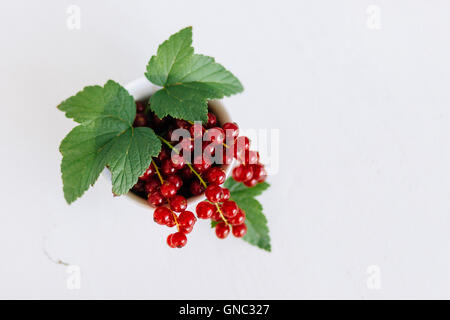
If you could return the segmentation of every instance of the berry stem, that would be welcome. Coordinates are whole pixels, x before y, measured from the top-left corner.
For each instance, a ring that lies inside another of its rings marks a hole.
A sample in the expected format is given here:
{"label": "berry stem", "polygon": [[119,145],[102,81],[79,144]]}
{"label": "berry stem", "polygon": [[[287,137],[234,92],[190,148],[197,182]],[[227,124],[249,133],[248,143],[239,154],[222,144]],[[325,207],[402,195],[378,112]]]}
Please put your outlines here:
{"label": "berry stem", "polygon": [[180,232],[180,227],[176,214],[171,210],[170,210],[172,214],[177,227],[178,232]]}
{"label": "berry stem", "polygon": [[[190,163],[186,163],[186,164],[190,169],[197,177],[202,185],[206,188],[207,186],[206,182],[203,179],[198,172],[194,169]],[[177,154],[181,153],[177,149],[173,147],[171,143],[162,137],[160,136],[157,137],[171,149],[174,150]]]}
{"label": "berry stem", "polygon": [[158,167],[154,161],[153,160],[152,158],[152,162],[155,168],[155,170],[159,179],[161,183],[161,186],[164,182],[164,181],[161,175]]}
{"label": "berry stem", "polygon": [[218,203],[215,203],[215,205],[222,219],[225,223],[228,227],[229,225],[229,224],[225,217],[224,216],[222,212]]}

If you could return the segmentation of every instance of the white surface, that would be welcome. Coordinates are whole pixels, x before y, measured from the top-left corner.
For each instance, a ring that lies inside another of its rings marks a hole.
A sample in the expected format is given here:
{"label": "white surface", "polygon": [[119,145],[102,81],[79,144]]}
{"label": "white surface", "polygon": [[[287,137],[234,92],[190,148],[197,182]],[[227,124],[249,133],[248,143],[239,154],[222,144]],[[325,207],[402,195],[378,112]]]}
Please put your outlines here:
{"label": "white surface", "polygon": [[[0,5],[1,145],[0,298],[450,298],[450,118],[449,1],[362,1],[167,1],[75,1],[81,9],[81,30],[69,30],[66,25],[68,1],[2,1]],[[261,199],[270,223],[273,251],[270,255],[236,239],[217,241],[205,221],[198,224],[185,250],[171,250],[163,243],[169,231],[153,223],[150,214],[122,199],[112,199],[109,186],[103,179],[79,201],[70,207],[64,202],[59,170],[58,143],[74,125],[55,106],[87,84],[102,84],[111,78],[124,84],[142,75],[148,60],[162,40],[187,25],[193,25],[195,50],[215,57],[241,79],[247,91],[224,101],[242,127],[281,128],[281,170],[269,180],[273,186]],[[50,256],[81,266],[81,290],[68,290],[66,268],[51,262],[42,250],[45,243]],[[381,269],[381,290],[368,289],[366,269],[373,264]],[[381,30],[366,27],[368,5],[381,7]]]}

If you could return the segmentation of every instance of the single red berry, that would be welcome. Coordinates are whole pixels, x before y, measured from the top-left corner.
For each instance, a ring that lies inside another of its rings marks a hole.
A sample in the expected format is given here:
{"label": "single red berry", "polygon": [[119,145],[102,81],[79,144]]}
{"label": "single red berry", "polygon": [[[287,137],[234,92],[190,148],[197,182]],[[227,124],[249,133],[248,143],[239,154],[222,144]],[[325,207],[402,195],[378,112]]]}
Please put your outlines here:
{"label": "single red berry", "polygon": [[208,113],[207,128],[210,128],[216,126],[217,122],[217,118],[216,117],[213,113],[209,112]]}
{"label": "single red berry", "polygon": [[190,211],[184,211],[179,215],[178,220],[178,222],[181,227],[193,227],[197,220],[194,214]]}
{"label": "single red berry", "polygon": [[145,106],[143,102],[137,101],[136,102],[136,109],[137,113],[143,113],[145,110]]}
{"label": "single red berry", "polygon": [[186,210],[187,206],[187,201],[183,196],[179,195],[174,195],[170,200],[170,206],[173,211],[178,212],[182,212]]}
{"label": "single red berry", "polygon": [[175,174],[167,177],[166,180],[167,181],[171,183],[175,186],[177,190],[179,190],[183,184],[183,180],[182,179],[179,175]]}
{"label": "single red berry", "polygon": [[238,238],[241,238],[245,236],[247,232],[247,227],[245,223],[244,224],[233,226],[232,231],[233,235]]}
{"label": "single red berry", "polygon": [[176,169],[174,168],[170,159],[166,159],[162,161],[161,168],[162,173],[166,176],[168,176],[175,173],[176,171]]}
{"label": "single red berry", "polygon": [[147,126],[147,117],[142,113],[137,113],[136,116],[134,123],[134,127],[143,127]]}
{"label": "single red berry", "polygon": [[238,182],[242,182],[250,180],[253,176],[253,170],[251,166],[239,165],[233,169],[232,174],[233,178]]}
{"label": "single red berry", "polygon": [[223,129],[219,127],[213,127],[215,128],[208,129],[205,134],[204,139],[206,141],[208,141],[215,145],[220,145],[224,142],[225,138],[225,133]]}
{"label": "single red berry", "polygon": [[208,158],[213,156],[214,154],[215,156],[216,147],[217,146],[213,143],[207,141],[203,141],[205,142],[202,142],[202,151],[203,157]]}
{"label": "single red berry", "polygon": [[243,224],[244,223],[246,218],[245,213],[243,210],[239,209],[239,210],[235,217],[228,219],[228,222],[232,225],[234,226]]}
{"label": "single red berry", "polygon": [[145,192],[148,194],[154,193],[159,187],[160,186],[160,182],[157,176],[151,176],[147,181],[145,185]]}
{"label": "single red berry", "polygon": [[166,225],[167,225],[167,227],[171,228],[175,226],[176,226],[175,214],[171,212],[171,214],[168,221]]}
{"label": "single red berry", "polygon": [[181,248],[185,246],[187,242],[187,238],[185,234],[182,232],[177,232],[172,235],[171,242],[173,245],[173,246],[177,248]]}
{"label": "single red berry", "polygon": [[264,165],[260,164],[254,164],[256,165],[252,165],[253,171],[253,176],[252,178],[257,180],[259,182],[263,182],[265,181],[267,177],[267,173],[265,169]]}
{"label": "single red berry", "polygon": [[246,164],[252,164],[250,165],[256,164],[259,162],[260,158],[259,152],[255,151],[247,151],[244,153],[244,157],[240,156],[238,158],[239,161]]}
{"label": "single red berry", "polygon": [[224,171],[218,167],[213,167],[207,170],[205,174],[205,177],[208,183],[216,185],[220,185],[224,183],[226,178],[226,175]]}
{"label": "single red berry", "polygon": [[228,148],[224,147],[223,150],[223,155],[222,164],[228,165],[232,164],[233,160],[234,160],[234,156],[233,152],[231,148]]}
{"label": "single red berry", "polygon": [[237,138],[234,145],[234,155],[236,159],[240,154],[241,154],[250,149],[250,142],[249,138],[244,136],[241,136]]}
{"label": "single red berry", "polygon": [[218,222],[219,222],[223,221],[222,217],[219,211],[217,211],[216,207],[215,210],[212,216],[211,217],[212,220]]}
{"label": "single red berry", "polygon": [[228,220],[228,218],[232,218],[236,216],[239,210],[239,209],[236,203],[233,201],[232,201],[227,200],[222,203],[221,208],[223,214]]}
{"label": "single red berry", "polygon": [[161,206],[165,203],[165,200],[161,193],[158,191],[154,191],[156,192],[151,193],[148,198],[148,203],[156,207]]}
{"label": "single red berry", "polygon": [[171,158],[171,163],[173,167],[177,170],[179,170],[183,168],[185,166],[186,162],[183,156],[182,156],[178,154],[173,154]]}
{"label": "single red berry", "polygon": [[234,142],[234,141],[239,135],[239,128],[237,124],[228,122],[223,125],[222,128],[225,132],[226,137],[227,141],[229,141]]}
{"label": "single red berry", "polygon": [[208,202],[204,201],[198,204],[196,208],[197,217],[201,219],[207,219],[211,218],[215,211],[216,211],[216,207],[212,204]]}
{"label": "single red berry", "polygon": [[178,143],[175,147],[179,152],[188,153],[192,153],[193,149],[194,151],[194,146],[193,141],[187,138],[183,138],[180,143]]}
{"label": "single red berry", "polygon": [[180,172],[179,172],[184,180],[188,180],[193,178],[194,176],[194,174],[191,169],[187,166],[182,169],[181,168]]}
{"label": "single red berry", "polygon": [[192,232],[193,228],[193,226],[189,227],[181,227],[180,226],[179,231],[185,234],[188,234]]}
{"label": "single red berry", "polygon": [[209,169],[212,165],[211,160],[201,155],[195,157],[193,166],[195,170],[199,173],[202,173]]}
{"label": "single red berry", "polygon": [[168,181],[166,181],[161,185],[160,190],[161,194],[167,199],[169,199],[174,196],[177,192],[178,190],[175,185]]}
{"label": "single red berry", "polygon": [[172,241],[173,237],[174,234],[170,234],[167,238],[167,245],[168,243],[169,247],[174,248],[176,248],[173,243]]}
{"label": "single red berry", "polygon": [[197,180],[195,180],[191,182],[190,187],[189,189],[192,195],[195,196],[202,194],[205,190],[205,187]]}
{"label": "single red berry", "polygon": [[152,162],[149,167],[139,179],[146,181],[147,180],[156,173],[156,172],[155,168]]}
{"label": "single red berry", "polygon": [[175,122],[177,128],[181,128],[184,129],[189,130],[191,125],[185,120],[180,119],[176,119]]}
{"label": "single red berry", "polygon": [[223,191],[221,187],[220,186],[212,185],[211,185],[206,188],[205,193],[206,198],[211,202],[215,203],[220,202],[223,198]]}
{"label": "single red berry", "polygon": [[221,222],[217,224],[215,230],[216,234],[219,239],[224,239],[229,235],[230,231],[230,227],[223,222]]}
{"label": "single red berry", "polygon": [[223,200],[229,200],[231,196],[229,189],[225,188],[222,189],[223,193]]}
{"label": "single red berry", "polygon": [[258,184],[258,180],[254,179],[251,179],[243,182],[245,186],[249,187],[253,187]]}
{"label": "single red berry", "polygon": [[161,162],[165,160],[170,158],[171,154],[171,153],[168,149],[164,148],[163,148],[158,156],[159,161]]}
{"label": "single red berry", "polygon": [[190,128],[190,134],[192,139],[202,139],[205,132],[205,128],[200,124],[193,124]]}
{"label": "single red berry", "polygon": [[159,207],[155,209],[153,217],[154,217],[154,221],[158,224],[162,225],[166,225],[170,222],[170,218],[172,214],[172,212],[166,207]]}

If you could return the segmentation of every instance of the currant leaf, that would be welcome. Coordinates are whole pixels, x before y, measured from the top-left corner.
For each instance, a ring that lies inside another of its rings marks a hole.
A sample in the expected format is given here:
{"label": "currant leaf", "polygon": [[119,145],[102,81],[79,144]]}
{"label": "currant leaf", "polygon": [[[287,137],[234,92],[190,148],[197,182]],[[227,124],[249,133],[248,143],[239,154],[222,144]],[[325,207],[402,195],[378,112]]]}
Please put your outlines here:
{"label": "currant leaf", "polygon": [[211,99],[218,99],[244,91],[242,85],[235,76],[221,65],[215,62],[214,58],[194,53],[192,45],[192,28],[188,27],[171,36],[167,41],[160,45],[156,56],[152,56],[147,66],[146,76],[153,83],[163,87],[150,98],[150,108],[160,118],[170,115],[176,118],[193,121],[207,121],[207,101]]}
{"label": "currant leaf", "polygon": [[65,200],[70,204],[83,195],[88,188],[95,183],[105,166],[112,172],[113,193],[117,195],[125,194],[137,183],[138,179],[150,165],[151,157],[157,156],[161,149],[161,143],[152,129],[148,128],[133,128],[133,123],[136,113],[136,109],[133,97],[120,85],[112,81],[108,81],[104,87],[87,87],[75,96],[68,99],[59,106],[59,110],[66,111],[66,115],[81,124],[73,129],[61,143],[60,150],[63,156],[61,167]]}

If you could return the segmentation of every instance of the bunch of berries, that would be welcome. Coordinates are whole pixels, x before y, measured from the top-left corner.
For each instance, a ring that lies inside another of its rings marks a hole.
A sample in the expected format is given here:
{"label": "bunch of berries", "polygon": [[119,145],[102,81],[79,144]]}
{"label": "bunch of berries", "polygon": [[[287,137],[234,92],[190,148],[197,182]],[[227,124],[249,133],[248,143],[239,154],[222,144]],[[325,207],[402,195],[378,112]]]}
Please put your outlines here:
{"label": "bunch of berries", "polygon": [[[191,232],[197,220],[194,214],[187,210],[187,199],[205,193],[207,200],[199,203],[196,209],[197,217],[201,219],[211,219],[217,222],[216,229],[217,238],[223,239],[227,237],[231,230],[236,237],[243,237],[247,231],[245,223],[245,213],[230,198],[230,190],[220,187],[226,181],[226,174],[221,166],[230,165],[235,159],[241,163],[233,171],[233,178],[249,187],[252,187],[265,180],[267,175],[263,165],[259,163],[259,153],[250,149],[250,140],[244,136],[239,136],[239,126],[234,123],[226,123],[220,127],[214,114],[209,111],[207,124],[194,123],[169,117],[160,120],[155,114],[145,112],[144,103],[136,102],[137,112],[134,126],[138,127],[147,126],[154,130],[163,143],[163,147],[158,157],[153,159],[149,167],[131,191],[147,199],[149,205],[156,207],[154,214],[154,219],[156,223],[170,227],[177,227],[178,231],[168,236],[167,242],[170,247],[183,248],[187,242],[186,234]],[[201,153],[196,155],[195,150],[200,147]]]}

